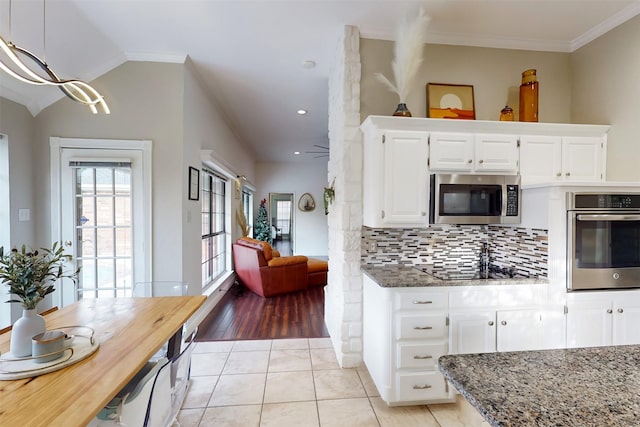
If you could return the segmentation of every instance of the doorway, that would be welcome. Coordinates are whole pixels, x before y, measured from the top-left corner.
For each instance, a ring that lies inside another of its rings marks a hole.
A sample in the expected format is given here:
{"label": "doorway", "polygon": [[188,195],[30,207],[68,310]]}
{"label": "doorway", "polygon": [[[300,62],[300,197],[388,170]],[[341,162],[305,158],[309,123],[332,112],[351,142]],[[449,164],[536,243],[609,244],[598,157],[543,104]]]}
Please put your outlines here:
{"label": "doorway", "polygon": [[51,138],[51,148],[52,176],[58,177],[52,181],[52,240],[64,242],[75,263],[81,268],[77,286],[65,283],[58,287],[54,296],[54,304],[64,306],[82,299],[105,297],[120,297],[130,295],[133,284],[150,280],[150,222],[150,144],[145,148],[145,141],[113,141]]}
{"label": "doorway", "polygon": [[270,215],[269,215],[272,233],[273,246],[280,252],[282,256],[286,256],[293,255],[294,247],[293,232],[294,228],[293,209],[293,202],[294,200],[293,193],[269,193],[269,199]]}

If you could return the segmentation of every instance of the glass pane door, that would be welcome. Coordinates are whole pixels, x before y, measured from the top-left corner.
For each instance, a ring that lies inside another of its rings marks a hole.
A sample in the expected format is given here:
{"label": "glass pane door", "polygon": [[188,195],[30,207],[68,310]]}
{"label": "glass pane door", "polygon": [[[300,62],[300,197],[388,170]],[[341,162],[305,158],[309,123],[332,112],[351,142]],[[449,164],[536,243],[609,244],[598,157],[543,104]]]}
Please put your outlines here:
{"label": "glass pane door", "polygon": [[120,297],[130,294],[133,283],[132,270],[133,262],[132,239],[132,200],[131,167],[111,166],[106,163],[99,166],[83,166],[81,161],[75,168],[74,178],[75,198],[75,212],[76,258],[81,270],[78,287],[77,299],[104,297]]}

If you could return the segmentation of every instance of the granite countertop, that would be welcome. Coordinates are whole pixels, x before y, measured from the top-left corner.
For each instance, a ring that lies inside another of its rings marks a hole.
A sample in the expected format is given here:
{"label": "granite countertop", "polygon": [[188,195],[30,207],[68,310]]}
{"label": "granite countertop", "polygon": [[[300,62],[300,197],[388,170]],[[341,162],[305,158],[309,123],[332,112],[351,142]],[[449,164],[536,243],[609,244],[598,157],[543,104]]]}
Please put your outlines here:
{"label": "granite countertop", "polygon": [[439,360],[439,369],[455,387],[481,414],[490,425],[495,427],[560,426],[564,427],[605,426],[640,426],[640,345],[621,346],[552,350],[441,356]]}
{"label": "granite countertop", "polygon": [[521,277],[490,279],[459,279],[443,280],[426,273],[420,269],[414,266],[400,265],[392,265],[378,266],[362,265],[361,270],[382,287],[431,287],[493,285],[541,284],[549,283],[547,278],[526,278]]}

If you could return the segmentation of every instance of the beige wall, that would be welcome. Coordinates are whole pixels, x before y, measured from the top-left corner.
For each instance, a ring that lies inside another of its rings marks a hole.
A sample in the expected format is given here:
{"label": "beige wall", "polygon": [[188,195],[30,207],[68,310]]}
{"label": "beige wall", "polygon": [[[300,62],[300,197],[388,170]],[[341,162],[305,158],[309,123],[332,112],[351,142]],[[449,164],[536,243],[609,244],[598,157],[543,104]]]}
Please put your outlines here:
{"label": "beige wall", "polygon": [[612,125],[608,138],[607,181],[640,181],[640,94],[640,52],[638,44],[640,37],[640,16],[629,21],[578,50],[571,55],[572,78],[572,121],[578,123],[596,123]]}
{"label": "beige wall", "polygon": [[[539,105],[540,121],[565,123],[570,121],[571,74],[570,54],[528,51],[426,44],[424,51],[424,61],[414,83],[414,89],[407,102],[408,106],[414,117],[426,117],[426,83],[437,83],[469,84],[474,86],[476,120],[498,120],[500,111],[507,103],[518,112],[518,93],[522,71],[535,67],[540,82]],[[361,97],[361,117],[363,121],[368,115],[391,115],[397,106],[398,100],[397,95],[386,89],[373,75],[378,71],[391,78],[391,63],[393,59],[393,42],[361,38],[360,51],[362,66]]]}
{"label": "beige wall", "polygon": [[42,111],[36,118],[35,152],[34,159],[36,179],[39,184],[34,192],[37,205],[36,222],[36,234],[44,239],[49,239],[50,229],[49,137],[54,136],[78,138],[125,139],[152,140],[153,178],[152,208],[153,212],[153,277],[157,280],[181,280],[182,268],[181,262],[182,234],[181,220],[182,212],[180,201],[183,193],[182,108],[183,80],[183,65],[137,62],[129,62],[118,67],[92,83],[106,98],[113,113],[93,115],[87,108],[64,98]]}
{"label": "beige wall", "polygon": [[[183,153],[185,161],[183,167],[186,172],[189,166],[199,167],[202,165],[201,150],[213,150],[224,162],[232,178],[243,174],[252,181],[254,174],[254,166],[255,160],[251,151],[236,137],[231,129],[226,123],[218,105],[212,101],[204,89],[190,59],[187,59],[184,77],[184,126]],[[184,280],[197,284],[201,284],[201,201],[189,201],[185,195],[181,198],[183,207],[182,228],[183,228],[182,255],[184,270]],[[235,213],[241,204],[241,200],[231,196],[231,211],[229,217],[231,224],[235,224]],[[233,241],[241,236],[240,229],[234,225],[229,225],[228,237]],[[227,191],[233,193],[233,180],[229,180]],[[184,181],[183,186],[186,195],[188,181]],[[192,289],[199,290],[198,286],[191,286]]]}
{"label": "beige wall", "polygon": [[[36,178],[37,172],[34,167],[34,147],[33,143],[34,131],[34,119],[25,107],[7,99],[0,98],[0,133],[6,134],[8,142],[10,198],[10,238],[4,235],[1,244],[10,242],[10,246],[25,244],[36,247],[40,247],[44,240],[37,240],[35,235],[34,216],[36,212],[36,204],[33,190],[38,186]],[[31,221],[18,221],[18,209],[29,209],[31,214]],[[44,242],[48,244],[48,238]]]}

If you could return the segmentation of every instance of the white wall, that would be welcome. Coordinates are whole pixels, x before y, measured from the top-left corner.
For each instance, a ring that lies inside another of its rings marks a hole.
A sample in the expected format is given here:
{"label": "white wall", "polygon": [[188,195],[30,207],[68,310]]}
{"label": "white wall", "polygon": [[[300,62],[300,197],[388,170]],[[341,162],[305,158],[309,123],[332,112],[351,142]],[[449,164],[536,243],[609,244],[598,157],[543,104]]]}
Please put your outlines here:
{"label": "white wall", "polygon": [[625,23],[571,54],[572,78],[571,82],[572,106],[572,121],[579,123],[599,123],[612,125],[608,137],[607,166],[607,181],[640,181],[640,150],[639,146],[640,132],[640,121],[638,117],[640,110],[640,79],[637,74],[640,69],[640,51],[637,44],[640,39],[640,15]]}
{"label": "white wall", "polygon": [[[261,162],[256,163],[256,178],[255,182],[257,189],[254,197],[255,213],[253,218],[257,217],[258,208],[261,200],[265,198],[269,200],[269,193],[294,193],[294,254],[310,256],[328,256],[328,233],[327,218],[324,212],[323,195],[324,187],[328,187],[327,180],[327,163],[321,161],[311,162],[289,163]],[[297,209],[298,200],[305,193],[311,193],[316,203],[316,209],[310,212],[303,212]]]}

